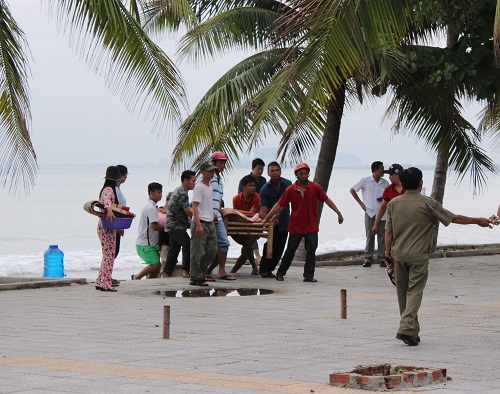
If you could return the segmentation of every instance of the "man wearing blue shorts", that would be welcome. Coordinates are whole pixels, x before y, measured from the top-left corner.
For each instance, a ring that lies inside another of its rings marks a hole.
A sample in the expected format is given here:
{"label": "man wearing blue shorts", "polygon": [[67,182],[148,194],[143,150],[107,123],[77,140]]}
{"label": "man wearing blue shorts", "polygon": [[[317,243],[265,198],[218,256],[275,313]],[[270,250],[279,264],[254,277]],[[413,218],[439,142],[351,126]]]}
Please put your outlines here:
{"label": "man wearing blue shorts", "polygon": [[142,209],[139,220],[138,237],[136,243],[136,250],[140,258],[146,263],[146,267],[142,269],[140,273],[131,276],[131,280],[138,280],[145,276],[149,279],[157,278],[160,270],[160,256],[158,242],[158,231],[163,231],[163,226],[158,223],[158,212],[156,204],[162,199],[162,185],[158,183],[154,182],[148,185],[148,190],[149,198],[146,204]]}

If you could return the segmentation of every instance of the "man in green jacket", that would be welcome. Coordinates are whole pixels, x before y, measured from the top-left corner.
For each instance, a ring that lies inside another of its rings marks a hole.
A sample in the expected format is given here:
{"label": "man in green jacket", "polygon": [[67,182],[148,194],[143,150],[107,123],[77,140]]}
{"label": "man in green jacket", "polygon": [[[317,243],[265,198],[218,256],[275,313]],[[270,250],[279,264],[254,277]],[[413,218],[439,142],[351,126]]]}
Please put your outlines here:
{"label": "man in green jacket", "polygon": [[418,317],[418,311],[420,307],[428,275],[428,267],[429,255],[432,251],[433,241],[439,222],[447,226],[451,223],[464,224],[476,224],[482,227],[492,228],[493,224],[492,218],[474,218],[455,214],[443,208],[441,204],[430,198],[420,194],[423,184],[422,173],[418,168],[410,167],[399,174],[402,185],[406,190],[406,194],[394,198],[387,205],[387,216],[385,241],[386,245],[386,255],[388,262],[388,268],[394,268],[398,300],[401,318],[396,338],[411,346],[417,346],[420,340],[419,334],[420,328]]}

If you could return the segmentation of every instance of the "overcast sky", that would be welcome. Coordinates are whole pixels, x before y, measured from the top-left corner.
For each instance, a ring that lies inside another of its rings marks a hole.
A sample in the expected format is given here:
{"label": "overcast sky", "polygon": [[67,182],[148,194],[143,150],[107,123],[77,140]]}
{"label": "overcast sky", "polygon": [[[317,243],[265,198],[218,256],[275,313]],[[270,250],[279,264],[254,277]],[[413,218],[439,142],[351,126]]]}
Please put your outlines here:
{"label": "overcast sky", "polygon": [[[129,114],[120,100],[105,87],[103,77],[94,73],[75,53],[69,50],[67,37],[57,33],[55,23],[51,22],[39,2],[32,0],[14,0],[9,2],[12,14],[26,34],[34,60],[31,67],[32,75],[30,82],[33,121],[32,126],[32,137],[40,166],[53,165],[89,165],[121,162],[128,165],[155,164],[170,157],[176,134],[175,127],[169,126],[160,137],[152,133],[152,124],[144,121],[142,114]],[[389,128],[380,124],[386,102],[383,98],[375,108],[366,106],[349,109],[344,115],[338,152],[355,154],[366,165],[375,160],[381,160],[388,164],[396,162],[408,164],[434,164],[434,155],[412,137],[400,136],[391,137]],[[196,69],[186,64],[177,63],[184,77],[188,91],[190,106],[194,107],[205,91],[227,70],[242,58],[243,54],[234,54]],[[172,38],[159,43],[174,61],[175,42]],[[496,162],[500,162],[500,153],[486,149]],[[277,138],[266,140],[266,148],[277,145]],[[474,107],[467,111],[474,116],[480,108]],[[471,118],[473,124],[477,123]]]}

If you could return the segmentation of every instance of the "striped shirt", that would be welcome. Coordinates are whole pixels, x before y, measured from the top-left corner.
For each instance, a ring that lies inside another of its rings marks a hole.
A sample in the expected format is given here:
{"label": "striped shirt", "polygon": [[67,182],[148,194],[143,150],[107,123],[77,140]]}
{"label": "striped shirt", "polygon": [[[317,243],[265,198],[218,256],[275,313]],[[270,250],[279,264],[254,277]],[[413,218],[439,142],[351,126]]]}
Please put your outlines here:
{"label": "striped shirt", "polygon": [[212,194],[213,204],[213,210],[216,215],[218,220],[223,220],[220,212],[221,202],[223,198],[224,193],[224,189],[221,175],[216,173],[215,172],[214,176],[210,182],[210,184],[213,190]]}

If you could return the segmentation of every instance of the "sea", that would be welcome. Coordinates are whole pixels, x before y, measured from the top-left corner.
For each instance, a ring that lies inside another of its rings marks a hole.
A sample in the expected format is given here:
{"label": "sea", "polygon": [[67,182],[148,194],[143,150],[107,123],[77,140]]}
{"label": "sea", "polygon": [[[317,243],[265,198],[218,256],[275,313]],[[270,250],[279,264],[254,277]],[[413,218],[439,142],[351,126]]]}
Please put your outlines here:
{"label": "sea", "polygon": [[[85,278],[91,281],[95,280],[101,262],[101,250],[96,231],[98,218],[84,211],[83,204],[90,200],[96,200],[103,183],[105,167],[45,167],[39,169],[35,185],[29,194],[13,193],[6,187],[0,189],[0,276],[43,277],[44,253],[51,244],[56,244],[64,253],[64,268],[66,277]],[[320,225],[318,255],[338,251],[363,250],[365,241],[363,220],[364,213],[348,191],[360,178],[371,175],[369,169],[359,168],[334,168],[327,194],[342,212],[345,220],[342,226],[338,224],[336,214],[325,206]],[[456,176],[450,173],[446,189],[444,206],[455,213],[470,216],[489,216],[497,212],[500,193],[500,178],[491,174],[482,191],[475,196],[467,178],[458,184]],[[164,187],[164,196],[180,184],[180,175],[171,173],[167,167],[129,167],[129,176],[121,188],[132,212],[139,214],[147,199],[147,185],[151,182],[160,182]],[[475,226],[465,226],[452,224],[448,227],[440,226],[438,245],[477,245],[498,243],[500,239],[500,228],[486,229]],[[115,262],[114,278],[128,279],[131,273],[138,273],[144,266],[135,251],[138,219],[135,219],[123,238],[120,253]],[[224,174],[226,206],[230,206],[232,198],[237,192],[238,181],[250,170],[236,169]],[[423,169],[425,190],[430,194],[433,175],[433,168]],[[240,246],[233,241],[227,257],[234,258],[239,256]],[[293,181],[293,171],[289,168],[283,170],[282,176]],[[265,241],[261,239],[261,246]]]}

